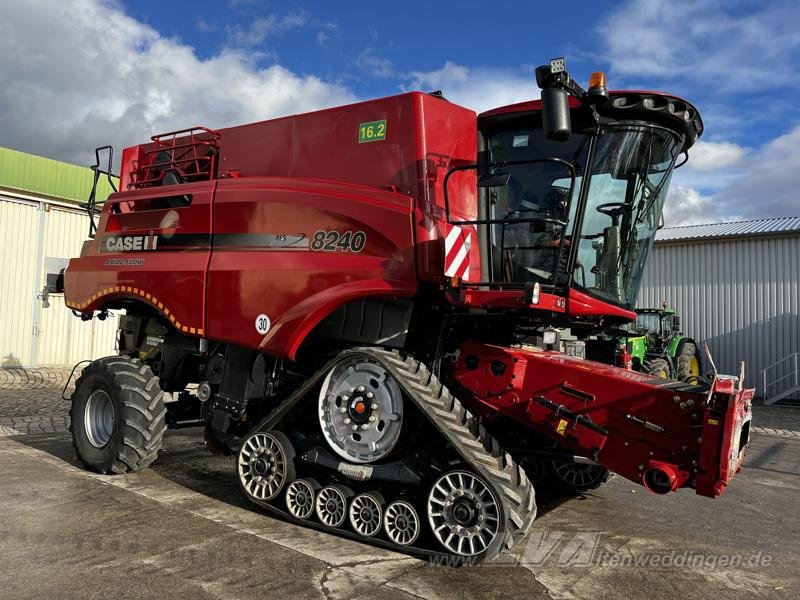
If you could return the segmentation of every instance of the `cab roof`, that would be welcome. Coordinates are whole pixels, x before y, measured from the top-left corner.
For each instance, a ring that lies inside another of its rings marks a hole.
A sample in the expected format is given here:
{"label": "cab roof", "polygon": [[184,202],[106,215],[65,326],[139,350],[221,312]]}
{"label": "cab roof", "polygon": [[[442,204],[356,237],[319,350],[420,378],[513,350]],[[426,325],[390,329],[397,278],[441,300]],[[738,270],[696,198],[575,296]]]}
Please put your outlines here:
{"label": "cab roof", "polygon": [[[599,105],[598,109],[601,115],[619,119],[630,118],[648,120],[677,130],[685,135],[684,151],[693,145],[703,132],[703,123],[699,113],[695,106],[680,97],[659,92],[642,90],[615,90],[608,92],[608,99]],[[531,100],[485,111],[478,116],[480,121],[503,115],[528,112],[539,112],[542,107],[541,100]],[[569,96],[570,108],[578,108],[581,104],[577,98]]]}

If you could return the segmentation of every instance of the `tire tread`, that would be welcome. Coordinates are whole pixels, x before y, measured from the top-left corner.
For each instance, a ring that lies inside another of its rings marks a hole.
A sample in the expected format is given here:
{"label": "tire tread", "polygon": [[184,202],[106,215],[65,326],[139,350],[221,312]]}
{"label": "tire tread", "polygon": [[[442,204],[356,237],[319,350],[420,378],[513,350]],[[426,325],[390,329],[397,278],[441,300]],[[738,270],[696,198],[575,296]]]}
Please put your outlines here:
{"label": "tire tread", "polygon": [[118,395],[122,406],[122,413],[117,420],[116,427],[122,427],[122,434],[116,437],[116,444],[110,460],[101,464],[87,461],[76,442],[76,416],[75,400],[78,394],[73,394],[73,402],[69,412],[73,446],[80,461],[86,468],[106,474],[120,474],[138,471],[152,464],[162,449],[163,435],[166,429],[164,395],[160,387],[158,377],[154,375],[149,366],[139,360],[122,356],[113,356],[96,360],[86,367],[76,383],[76,392],[89,383],[89,379],[94,376],[102,378],[114,394]]}

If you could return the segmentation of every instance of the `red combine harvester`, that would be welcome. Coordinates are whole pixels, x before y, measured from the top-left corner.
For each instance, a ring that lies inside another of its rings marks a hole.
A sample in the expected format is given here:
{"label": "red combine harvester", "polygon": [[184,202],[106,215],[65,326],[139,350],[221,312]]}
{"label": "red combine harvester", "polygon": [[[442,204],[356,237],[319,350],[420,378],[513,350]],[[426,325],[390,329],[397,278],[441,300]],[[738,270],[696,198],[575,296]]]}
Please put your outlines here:
{"label": "red combine harvester", "polygon": [[594,73],[586,92],[568,75],[560,58],[535,71],[543,98],[478,114],[433,94],[413,93],[215,131],[201,127],[162,135],[122,153],[121,190],[104,203],[96,232],[63,276],[67,305],[85,320],[119,309],[119,355],[94,361],[84,369],[72,398],[71,429],[78,456],[87,467],[106,474],[143,469],[157,457],[165,428],[203,425],[209,449],[236,454],[236,475],[246,496],[260,506],[298,522],[415,554],[491,559],[529,530],[535,515],[534,483],[585,491],[601,485],[612,471],[661,495],[684,487],[717,498],[740,469],[749,432],[752,390],[744,389],[742,378],[713,375],[693,386],[615,367],[617,343],[607,331],[631,320],[641,276],[659,222],[672,170],[703,130],[696,108],[680,98],[655,92],[606,90],[604,74]]}

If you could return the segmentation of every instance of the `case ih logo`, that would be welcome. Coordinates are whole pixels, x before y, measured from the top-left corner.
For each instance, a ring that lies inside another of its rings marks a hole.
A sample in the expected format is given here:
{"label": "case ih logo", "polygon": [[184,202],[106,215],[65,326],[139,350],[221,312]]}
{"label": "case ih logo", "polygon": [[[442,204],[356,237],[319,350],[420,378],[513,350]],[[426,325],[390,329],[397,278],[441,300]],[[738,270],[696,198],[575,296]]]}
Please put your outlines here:
{"label": "case ih logo", "polygon": [[151,235],[115,236],[107,236],[103,239],[102,246],[103,251],[108,252],[147,251],[152,251],[157,249],[158,239],[158,235]]}

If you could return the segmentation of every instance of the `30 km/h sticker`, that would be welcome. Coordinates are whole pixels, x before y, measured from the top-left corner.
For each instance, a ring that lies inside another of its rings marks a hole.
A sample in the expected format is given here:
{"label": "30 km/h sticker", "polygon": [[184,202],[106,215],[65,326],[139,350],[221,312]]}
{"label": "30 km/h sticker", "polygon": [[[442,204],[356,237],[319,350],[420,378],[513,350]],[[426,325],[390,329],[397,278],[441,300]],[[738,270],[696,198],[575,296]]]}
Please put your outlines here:
{"label": "30 km/h sticker", "polygon": [[271,327],[271,323],[269,317],[265,314],[262,313],[256,317],[255,326],[257,333],[263,335],[267,333]]}

